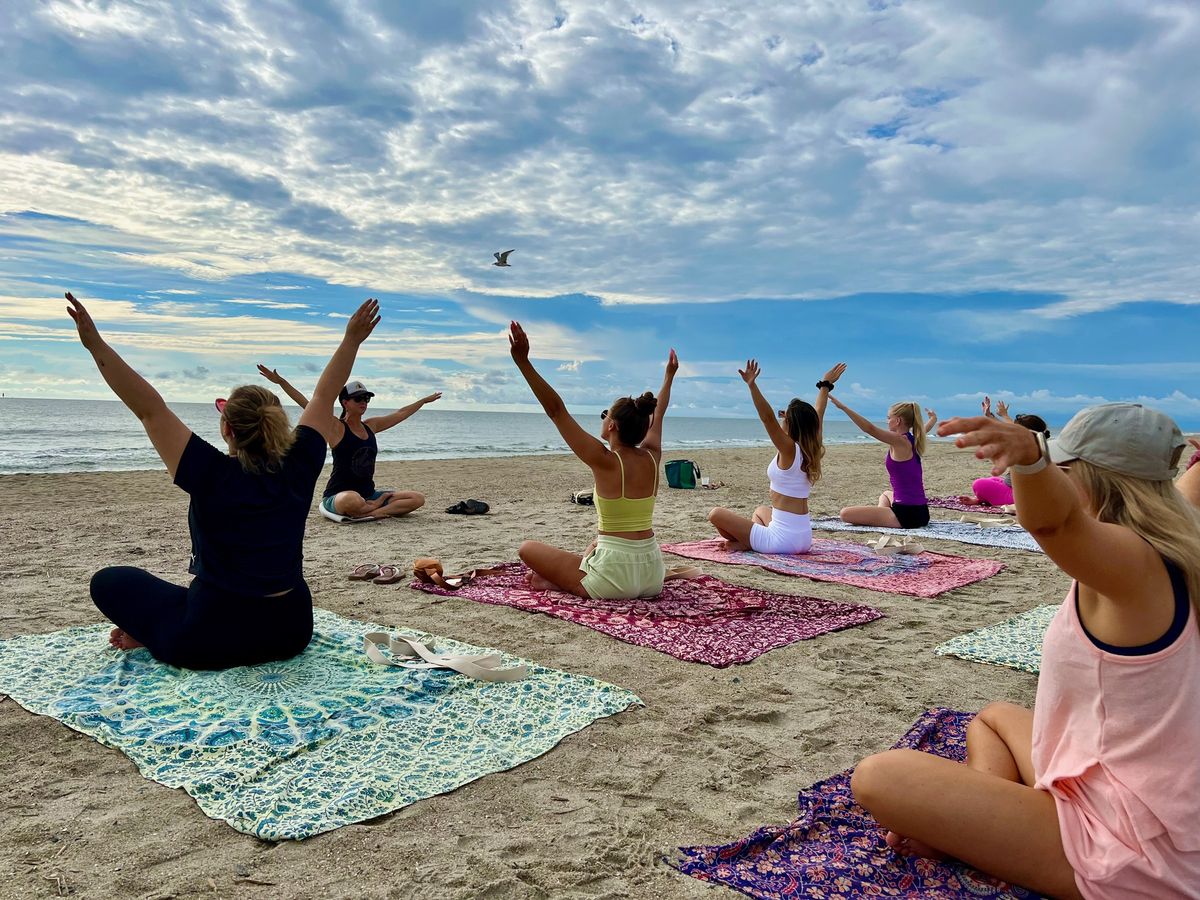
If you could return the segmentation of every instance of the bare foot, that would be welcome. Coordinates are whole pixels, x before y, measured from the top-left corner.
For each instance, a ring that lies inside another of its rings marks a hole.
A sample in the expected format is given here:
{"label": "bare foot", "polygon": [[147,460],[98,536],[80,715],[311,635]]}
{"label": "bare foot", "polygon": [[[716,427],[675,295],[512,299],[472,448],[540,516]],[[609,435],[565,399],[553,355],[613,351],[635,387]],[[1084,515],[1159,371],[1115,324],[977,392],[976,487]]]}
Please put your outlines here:
{"label": "bare foot", "polygon": [[724,543],[724,550],[727,552],[737,552],[750,550],[749,547],[739,542],[740,541],[726,539]]}
{"label": "bare foot", "polygon": [[110,634],[110,644],[115,648],[122,650],[132,650],[145,646],[120,628],[116,626]]}
{"label": "bare foot", "polygon": [[976,505],[980,505],[982,501],[974,495],[960,495],[957,499],[965,505],[975,506]]}
{"label": "bare foot", "polygon": [[527,576],[527,584],[531,590],[539,591],[560,590],[557,585],[534,572],[530,572]]}
{"label": "bare foot", "polygon": [[924,843],[915,839],[904,837],[892,831],[887,831],[885,841],[890,849],[902,856],[927,858],[937,860],[944,860],[949,858],[947,855]]}

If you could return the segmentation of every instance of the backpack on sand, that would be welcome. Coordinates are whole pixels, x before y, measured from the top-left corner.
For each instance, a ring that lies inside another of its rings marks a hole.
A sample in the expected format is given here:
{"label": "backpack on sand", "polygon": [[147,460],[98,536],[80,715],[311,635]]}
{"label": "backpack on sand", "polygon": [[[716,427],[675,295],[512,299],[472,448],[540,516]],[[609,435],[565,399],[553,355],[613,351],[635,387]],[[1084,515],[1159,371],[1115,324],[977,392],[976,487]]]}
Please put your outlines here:
{"label": "backpack on sand", "polygon": [[700,484],[701,475],[699,466],[691,460],[675,459],[665,463],[665,470],[668,486],[674,488],[694,489]]}

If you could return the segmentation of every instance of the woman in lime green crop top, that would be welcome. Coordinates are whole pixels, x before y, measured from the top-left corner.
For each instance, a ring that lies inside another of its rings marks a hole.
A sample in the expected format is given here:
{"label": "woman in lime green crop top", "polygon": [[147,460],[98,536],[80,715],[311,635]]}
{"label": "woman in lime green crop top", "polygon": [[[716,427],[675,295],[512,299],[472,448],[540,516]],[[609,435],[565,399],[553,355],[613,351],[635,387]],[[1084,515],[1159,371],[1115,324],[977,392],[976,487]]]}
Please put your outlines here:
{"label": "woman in lime green crop top", "polygon": [[637,398],[622,397],[601,415],[600,439],[586,432],[569,413],[559,394],[546,382],[529,361],[529,339],[518,322],[511,322],[510,349],[513,360],[570,449],[592,470],[595,482],[594,499],[599,518],[597,539],[582,556],[538,541],[526,540],[520,545],[519,556],[531,570],[530,586],[538,590],[560,589],[581,597],[597,599],[626,599],[655,596],[661,592],[665,568],[652,525],[661,456],[662,428],[679,359],[671,350],[658,398],[648,392]]}

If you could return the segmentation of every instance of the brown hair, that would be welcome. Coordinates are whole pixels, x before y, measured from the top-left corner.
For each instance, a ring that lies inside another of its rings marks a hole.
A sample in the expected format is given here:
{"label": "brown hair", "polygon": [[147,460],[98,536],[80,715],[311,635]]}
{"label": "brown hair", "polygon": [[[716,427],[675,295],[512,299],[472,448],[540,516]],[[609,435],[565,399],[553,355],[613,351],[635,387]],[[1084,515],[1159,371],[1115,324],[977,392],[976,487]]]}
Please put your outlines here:
{"label": "brown hair", "polygon": [[288,417],[276,395],[262,386],[244,385],[233,389],[224,408],[223,415],[233,439],[233,447],[244,471],[255,473],[262,471],[276,471],[295,440]]}
{"label": "brown hair", "polygon": [[821,476],[821,462],[825,452],[822,437],[821,420],[814,406],[801,399],[793,398],[785,412],[785,422],[787,431],[792,440],[799,444],[803,459],[801,466],[810,483],[815,483]]}
{"label": "brown hair", "polygon": [[1014,424],[1020,425],[1032,431],[1041,433],[1049,440],[1051,433],[1046,422],[1039,416],[1032,414],[1019,414],[1013,420]]}
{"label": "brown hair", "polygon": [[921,409],[917,403],[910,401],[904,401],[893,404],[888,411],[889,416],[895,415],[901,418],[904,423],[913,435],[913,449],[917,456],[923,456],[925,450],[926,440],[925,430],[921,422]]}
{"label": "brown hair", "polygon": [[652,393],[646,392],[637,398],[625,397],[618,399],[610,408],[609,416],[615,421],[620,439],[625,444],[631,446],[639,445],[648,432],[654,411],[657,405],[657,399]]}

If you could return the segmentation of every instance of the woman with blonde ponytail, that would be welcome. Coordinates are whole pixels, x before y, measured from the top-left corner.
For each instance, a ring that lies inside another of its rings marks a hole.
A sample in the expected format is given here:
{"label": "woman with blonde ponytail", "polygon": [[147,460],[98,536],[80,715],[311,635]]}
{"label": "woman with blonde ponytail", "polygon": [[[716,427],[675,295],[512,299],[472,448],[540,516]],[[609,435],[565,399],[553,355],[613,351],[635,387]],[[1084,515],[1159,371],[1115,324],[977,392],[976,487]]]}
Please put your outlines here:
{"label": "woman with blonde ponytail", "polygon": [[1044,636],[1036,699],[1032,711],[1003,701],[986,706],[968,726],[965,764],[910,750],[890,750],[865,759],[855,770],[851,784],[856,799],[888,830],[887,844],[902,855],[958,859],[993,876],[1055,898],[1183,900],[1196,897],[1200,879],[1200,623],[1200,517],[1172,482],[1185,442],[1176,424],[1165,414],[1131,403],[1110,403],[1081,411],[1051,440],[1020,425],[983,417],[947,420],[938,433],[959,435],[956,443],[993,462],[993,472],[1012,471],[1018,519],[1050,558],[1073,582]]}
{"label": "woman with blonde ponytail", "polygon": [[926,428],[921,421],[921,407],[914,402],[895,403],[889,408],[886,431],[834,398],[830,397],[833,404],[847,415],[863,432],[888,446],[885,464],[892,489],[881,494],[876,506],[855,506],[842,509],[839,517],[846,523],[879,527],[904,528],[919,528],[929,524],[930,517],[923,482],[922,458],[926,443]]}
{"label": "woman with blonde ponytail", "polygon": [[845,369],[845,364],[838,363],[817,383],[818,393],[815,406],[799,398],[793,398],[786,409],[778,412],[779,422],[757,385],[760,368],[752,358],[739,374],[750,390],[752,402],[777,452],[767,469],[770,488],[771,506],[758,506],[749,520],[726,508],[713,508],[708,515],[708,520],[725,539],[729,550],[751,549],[763,553],[795,554],[808,552],[812,546],[812,531],[808,500],[811,487],[820,477],[823,456],[822,423],[830,392]]}
{"label": "woman with blonde ponytail", "polygon": [[91,578],[91,599],[114,624],[109,643],[121,650],[144,647],[158,660],[174,666],[196,669],[221,669],[289,658],[305,649],[312,635],[312,598],[302,572],[304,530],[316,483],[324,463],[327,443],[341,426],[329,411],[360,347],[378,322],[378,302],[368,299],[349,320],[343,340],[318,382],[310,409],[304,412],[294,432],[276,395],[257,385],[240,386],[217,404],[226,451],[220,451],[190,431],[166,405],[161,396],[103,340],[85,307],[69,293],[65,294],[82,344],[90,351],[103,378],[141,422],[175,484],[190,495],[188,520],[192,549],[189,571],[194,577],[187,587],[170,583],[142,569],[121,566],[102,569]]}

